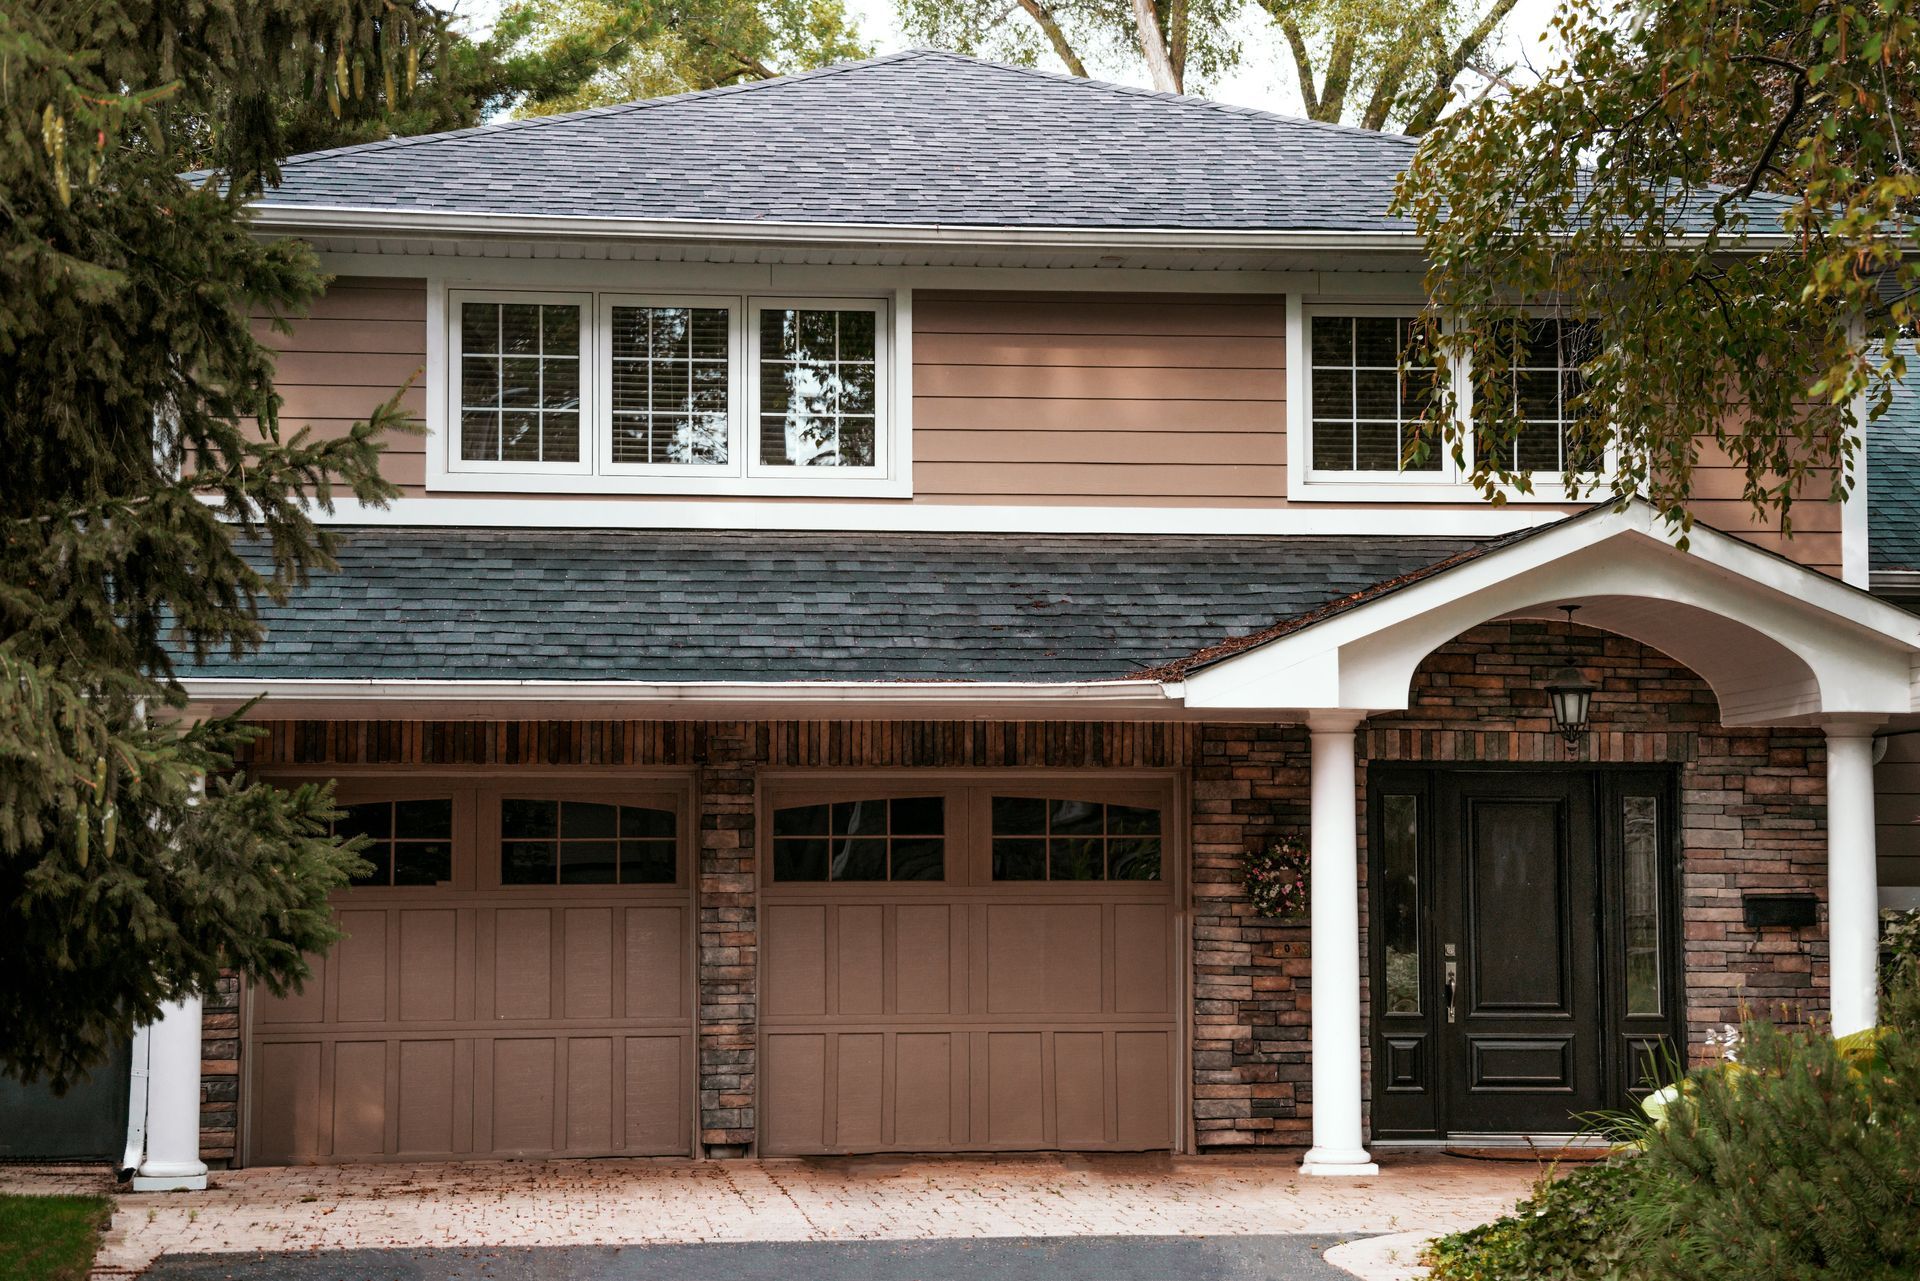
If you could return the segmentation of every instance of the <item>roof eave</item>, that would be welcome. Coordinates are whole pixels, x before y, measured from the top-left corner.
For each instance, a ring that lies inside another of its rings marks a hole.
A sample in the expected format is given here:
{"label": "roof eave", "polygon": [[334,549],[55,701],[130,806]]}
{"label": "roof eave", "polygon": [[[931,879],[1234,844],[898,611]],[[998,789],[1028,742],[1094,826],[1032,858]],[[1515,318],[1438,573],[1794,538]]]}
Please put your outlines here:
{"label": "roof eave", "polygon": [[[925,223],[846,223],[725,220],[682,220],[258,203],[250,211],[256,229],[287,235],[354,234],[369,236],[447,236],[476,239],[655,242],[876,248],[931,247],[967,249],[1105,249],[1203,253],[1226,251],[1331,249],[1420,253],[1425,242],[1417,231],[1330,229],[1213,229],[1170,227],[1043,227]],[[1793,243],[1791,236],[1751,233],[1725,248],[1759,251]],[[1707,237],[1686,237],[1679,242],[1704,241]]]}

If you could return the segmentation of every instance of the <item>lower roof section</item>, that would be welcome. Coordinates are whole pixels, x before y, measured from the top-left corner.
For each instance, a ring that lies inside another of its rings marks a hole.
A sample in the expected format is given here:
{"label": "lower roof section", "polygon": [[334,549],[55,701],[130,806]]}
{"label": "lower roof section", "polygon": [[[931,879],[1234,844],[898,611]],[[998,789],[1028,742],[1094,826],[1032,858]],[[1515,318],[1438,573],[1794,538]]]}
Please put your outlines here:
{"label": "lower roof section", "polygon": [[266,644],[254,654],[181,666],[181,677],[244,681],[835,682],[1089,682],[1117,680],[1266,628],[1476,549],[1482,541],[1458,537],[888,534],[823,532],[366,528],[347,529],[338,572],[318,575],[284,605],[265,604]]}

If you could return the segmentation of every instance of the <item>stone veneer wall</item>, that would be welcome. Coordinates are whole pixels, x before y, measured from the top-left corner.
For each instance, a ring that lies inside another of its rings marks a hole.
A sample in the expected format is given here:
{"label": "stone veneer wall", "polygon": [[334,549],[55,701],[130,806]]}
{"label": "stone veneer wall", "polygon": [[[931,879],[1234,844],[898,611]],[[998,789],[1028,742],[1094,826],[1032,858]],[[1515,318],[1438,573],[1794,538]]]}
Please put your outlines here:
{"label": "stone veneer wall", "polygon": [[[1301,726],[1098,723],[873,722],[273,722],[244,763],[250,766],[407,765],[651,765],[697,767],[701,818],[698,893],[701,1142],[716,1151],[739,1150],[754,1139],[756,934],[753,793],[758,768],[1168,767],[1190,772],[1192,797],[1193,1117],[1199,1147],[1300,1146],[1310,1139],[1310,952],[1307,926],[1255,919],[1238,883],[1240,854],[1276,833],[1308,826],[1308,735]],[[1412,708],[1362,727],[1362,757],[1376,760],[1673,763],[1681,774],[1689,1042],[1698,1050],[1703,1032],[1738,1017],[1743,1003],[1764,1014],[1824,1012],[1825,927],[1753,932],[1741,925],[1740,889],[1811,890],[1824,896],[1823,746],[1817,732],[1722,730],[1707,687],[1667,658],[1627,640],[1579,628],[1573,640],[1590,675],[1604,679],[1586,744],[1570,759],[1549,724],[1539,684],[1564,654],[1563,628],[1521,622],[1477,628],[1433,654],[1416,675]],[[213,1162],[234,1156],[241,1052],[238,981],[228,980],[206,1006],[202,1153]]]}

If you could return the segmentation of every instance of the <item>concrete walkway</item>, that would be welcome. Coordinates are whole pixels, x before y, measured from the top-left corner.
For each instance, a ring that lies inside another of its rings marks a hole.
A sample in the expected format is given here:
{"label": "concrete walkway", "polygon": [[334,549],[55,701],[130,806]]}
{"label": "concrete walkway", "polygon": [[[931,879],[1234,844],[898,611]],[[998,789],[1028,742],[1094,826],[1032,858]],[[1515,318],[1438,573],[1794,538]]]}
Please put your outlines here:
{"label": "concrete walkway", "polygon": [[[1349,1180],[1302,1178],[1291,1155],[1176,1158],[1162,1156],[1092,1155],[704,1162],[625,1160],[350,1165],[223,1172],[207,1193],[121,1195],[95,1275],[113,1277],[138,1273],[160,1256],[334,1250],[667,1245],[736,1242],[829,1242],[1079,1238],[1310,1237],[1357,1241],[1327,1256],[1337,1263],[1358,1252],[1360,1274],[1384,1280],[1406,1275],[1416,1241],[1498,1216],[1525,1194],[1541,1171],[1533,1162],[1490,1162],[1424,1155],[1385,1158],[1379,1177]],[[71,1172],[0,1170],[0,1191],[76,1191],[89,1177]],[[1368,1249],[1356,1239],[1395,1234],[1391,1250]]]}

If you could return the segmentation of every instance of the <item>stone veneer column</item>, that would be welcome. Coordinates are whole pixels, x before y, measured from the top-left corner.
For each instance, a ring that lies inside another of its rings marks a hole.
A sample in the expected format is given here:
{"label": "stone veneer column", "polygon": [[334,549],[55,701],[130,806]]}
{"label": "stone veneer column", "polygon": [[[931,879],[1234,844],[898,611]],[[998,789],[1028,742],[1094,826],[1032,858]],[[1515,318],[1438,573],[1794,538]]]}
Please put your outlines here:
{"label": "stone veneer column", "polygon": [[1316,715],[1311,721],[1311,847],[1310,892],[1312,965],[1312,1146],[1300,1168],[1309,1175],[1369,1175],[1379,1173],[1364,1145],[1358,843],[1356,729],[1364,718],[1359,712]]}
{"label": "stone veneer column", "polygon": [[1835,720],[1823,726],[1826,737],[1829,944],[1832,1030],[1840,1037],[1877,1024],[1878,901],[1873,770],[1873,723]]}

